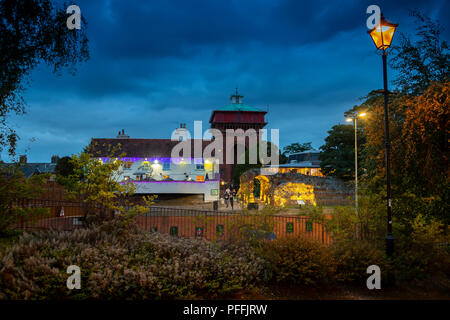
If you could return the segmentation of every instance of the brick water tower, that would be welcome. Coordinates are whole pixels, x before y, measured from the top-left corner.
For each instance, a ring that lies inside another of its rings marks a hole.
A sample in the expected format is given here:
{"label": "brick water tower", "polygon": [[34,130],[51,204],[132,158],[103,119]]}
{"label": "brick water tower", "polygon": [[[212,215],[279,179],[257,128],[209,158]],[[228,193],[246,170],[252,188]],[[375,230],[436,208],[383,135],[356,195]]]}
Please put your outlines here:
{"label": "brick water tower", "polygon": [[[234,144],[234,164],[225,163],[227,158],[227,152],[231,151],[227,149],[225,144],[226,136],[226,129],[232,129],[234,130],[241,129],[245,131],[248,129],[253,129],[257,132],[266,126],[265,115],[267,112],[258,108],[243,104],[243,96],[239,94],[236,88],[236,93],[230,97],[231,103],[230,105],[214,110],[210,118],[211,128],[220,130],[222,132],[224,141],[223,159],[224,163],[220,165],[219,172],[220,170],[221,180],[226,184],[231,184],[237,160],[236,157],[236,149],[237,151],[236,138]],[[245,149],[248,150],[248,137],[245,140]]]}

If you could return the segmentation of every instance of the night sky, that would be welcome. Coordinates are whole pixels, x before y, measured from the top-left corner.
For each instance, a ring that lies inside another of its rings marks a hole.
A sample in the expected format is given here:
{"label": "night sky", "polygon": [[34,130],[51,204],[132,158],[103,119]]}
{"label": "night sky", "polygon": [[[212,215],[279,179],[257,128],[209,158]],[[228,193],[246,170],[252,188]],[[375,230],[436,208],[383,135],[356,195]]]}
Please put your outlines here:
{"label": "night sky", "polygon": [[[446,29],[443,37],[448,38],[448,27],[449,0],[414,1],[353,1],[241,0],[203,0],[157,1],[129,0],[123,1],[87,0],[70,2],[80,6],[82,15],[88,20],[87,30],[91,58],[87,63],[78,65],[77,75],[56,75],[45,65],[39,66],[30,76],[30,84],[25,93],[27,115],[11,118],[10,122],[21,137],[17,154],[28,153],[28,162],[49,162],[52,155],[64,156],[79,152],[93,138],[114,138],[122,128],[133,138],[170,138],[171,133],[182,121],[192,131],[194,120],[202,120],[204,130],[210,127],[208,121],[212,110],[229,104],[229,97],[238,86],[246,104],[268,109],[267,119],[270,128],[279,128],[281,147],[293,142],[311,142],[316,149],[323,144],[328,130],[337,123],[344,123],[343,112],[360,102],[359,98],[382,86],[381,60],[366,30],[367,5],[378,4],[387,19],[400,24],[398,32],[414,33],[414,26],[407,10],[416,8],[434,19],[438,19]],[[389,69],[389,79],[393,79],[393,71]],[[4,151],[1,158],[9,159]]]}

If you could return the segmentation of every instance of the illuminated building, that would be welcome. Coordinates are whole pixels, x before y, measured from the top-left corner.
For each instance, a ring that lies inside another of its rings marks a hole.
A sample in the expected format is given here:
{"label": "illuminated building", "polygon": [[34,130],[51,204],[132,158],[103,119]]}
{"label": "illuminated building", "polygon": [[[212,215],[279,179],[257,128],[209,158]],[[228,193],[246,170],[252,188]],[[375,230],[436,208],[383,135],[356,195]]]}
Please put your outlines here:
{"label": "illuminated building", "polygon": [[273,172],[286,173],[296,173],[305,175],[318,176],[323,176],[320,166],[320,161],[319,157],[320,151],[314,150],[309,150],[307,151],[291,154],[290,154],[288,158],[288,163],[279,165],[275,167],[268,166],[264,167],[271,171],[271,167]]}
{"label": "illuminated building", "polygon": [[[119,181],[135,183],[135,194],[152,194],[191,195],[198,194],[203,195],[203,200],[208,202],[218,200],[220,179],[218,167],[218,162],[216,158],[193,158],[189,155],[185,157],[182,152],[178,158],[172,158],[172,150],[178,143],[183,143],[192,148],[196,140],[190,139],[183,123],[175,132],[176,139],[137,139],[131,138],[122,130],[116,138],[95,138],[91,140],[90,152],[102,162],[110,161],[114,158],[121,160],[123,164],[116,176]],[[202,140],[201,144],[204,149],[211,141]],[[111,155],[111,150],[116,150],[117,156]]]}

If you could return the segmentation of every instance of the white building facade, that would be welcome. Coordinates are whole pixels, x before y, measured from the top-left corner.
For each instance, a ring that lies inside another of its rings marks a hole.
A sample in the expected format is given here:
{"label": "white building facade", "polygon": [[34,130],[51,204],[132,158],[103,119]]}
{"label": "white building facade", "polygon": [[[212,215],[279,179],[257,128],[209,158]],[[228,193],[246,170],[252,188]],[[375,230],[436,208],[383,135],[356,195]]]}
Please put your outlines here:
{"label": "white building facade", "polygon": [[[173,158],[171,152],[173,147],[181,141],[190,144],[191,140],[180,129],[180,139],[130,139],[123,131],[114,139],[91,139],[91,152],[101,161],[111,161],[112,157],[108,154],[107,150],[118,147],[123,155],[115,158],[124,162],[118,173],[118,181],[131,182],[135,185],[135,194],[172,194],[189,195],[202,194],[204,202],[211,202],[219,199],[220,176],[219,171],[219,160],[213,157],[205,158],[185,158],[181,156]],[[206,145],[211,141],[202,141],[202,147]]]}

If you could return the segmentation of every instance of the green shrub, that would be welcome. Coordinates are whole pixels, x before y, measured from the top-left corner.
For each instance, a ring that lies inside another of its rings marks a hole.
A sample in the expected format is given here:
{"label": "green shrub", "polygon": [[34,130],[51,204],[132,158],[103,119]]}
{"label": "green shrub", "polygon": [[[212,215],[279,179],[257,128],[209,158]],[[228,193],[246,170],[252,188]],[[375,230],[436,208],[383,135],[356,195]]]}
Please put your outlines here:
{"label": "green shrub", "polygon": [[405,226],[400,230],[396,245],[394,263],[396,274],[396,278],[401,281],[404,280],[418,280],[428,278],[440,274],[445,274],[448,278],[450,275],[450,255],[448,250],[444,247],[439,246],[439,244],[449,244],[448,234],[446,237],[442,223],[435,220],[427,218],[420,214],[412,221],[411,225]]}
{"label": "green shrub", "polygon": [[[125,225],[114,220],[103,224],[69,232],[58,231],[23,235],[16,244],[8,248],[0,258],[0,299],[7,299],[168,299],[206,297],[220,297],[256,284],[261,280],[264,262],[248,247],[238,247],[231,244],[214,244],[206,241],[193,239],[180,239],[156,233],[147,233],[138,229],[133,225]],[[67,267],[73,264],[81,268],[81,290],[67,290],[66,281],[69,276],[66,272]]]}
{"label": "green shrub", "polygon": [[333,243],[331,247],[336,263],[336,280],[340,282],[353,283],[359,283],[364,284],[368,276],[366,270],[371,265],[378,265],[384,275],[389,269],[389,264],[384,251],[381,249],[376,247],[371,243],[367,241],[342,241]]}
{"label": "green shrub", "polygon": [[319,285],[326,284],[333,280],[335,269],[335,263],[332,255],[329,249],[325,246],[318,242],[301,237],[293,237],[283,238],[272,241],[266,241],[259,250],[260,254],[267,262],[271,272],[272,280],[279,283],[307,285]]}

